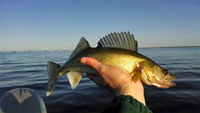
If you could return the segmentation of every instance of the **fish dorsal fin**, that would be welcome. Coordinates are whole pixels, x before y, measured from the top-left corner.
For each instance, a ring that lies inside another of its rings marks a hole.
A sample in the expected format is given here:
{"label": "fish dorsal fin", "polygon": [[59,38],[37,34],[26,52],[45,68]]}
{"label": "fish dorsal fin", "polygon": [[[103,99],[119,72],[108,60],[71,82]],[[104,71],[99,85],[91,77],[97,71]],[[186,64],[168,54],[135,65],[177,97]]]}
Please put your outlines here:
{"label": "fish dorsal fin", "polygon": [[138,47],[137,42],[134,37],[132,33],[132,36],[129,31],[128,33],[124,32],[118,33],[114,32],[114,33],[109,34],[106,36],[100,39],[99,43],[98,41],[98,45],[97,47],[99,48],[104,47],[119,48],[129,50],[138,52],[136,51],[138,51]]}
{"label": "fish dorsal fin", "polygon": [[87,48],[90,48],[90,46],[87,40],[83,37],[82,37],[79,42],[78,44],[72,53],[69,58],[71,58],[81,51]]}

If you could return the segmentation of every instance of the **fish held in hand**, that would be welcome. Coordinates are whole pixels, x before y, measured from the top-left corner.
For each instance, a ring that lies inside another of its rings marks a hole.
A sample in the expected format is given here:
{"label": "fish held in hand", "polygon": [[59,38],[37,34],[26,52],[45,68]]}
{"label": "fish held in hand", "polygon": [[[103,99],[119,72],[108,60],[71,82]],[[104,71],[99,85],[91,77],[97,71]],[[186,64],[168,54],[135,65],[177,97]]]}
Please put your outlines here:
{"label": "fish held in hand", "polygon": [[84,65],[79,61],[83,57],[90,57],[96,60],[105,65],[108,65],[115,66],[127,73],[129,73],[132,77],[131,81],[135,82],[140,79],[144,84],[151,85],[161,88],[165,88],[172,87],[176,85],[175,83],[171,82],[172,80],[176,79],[168,70],[164,69],[153,61],[147,57],[137,52],[138,51],[138,47],[137,42],[134,37],[134,36],[129,33],[123,32],[119,33],[112,33],[100,39],[96,48],[91,48],[88,42],[85,38],[82,37],[77,46],[73,52],[70,56],[68,61],[62,66],[53,62],[49,61],[48,64],[48,68],[49,80],[47,86],[47,96],[50,95],[59,79],[63,74],[67,74],[72,89],[75,89],[78,84],[80,81],[83,75],[83,73],[98,74],[98,72],[91,67]]}

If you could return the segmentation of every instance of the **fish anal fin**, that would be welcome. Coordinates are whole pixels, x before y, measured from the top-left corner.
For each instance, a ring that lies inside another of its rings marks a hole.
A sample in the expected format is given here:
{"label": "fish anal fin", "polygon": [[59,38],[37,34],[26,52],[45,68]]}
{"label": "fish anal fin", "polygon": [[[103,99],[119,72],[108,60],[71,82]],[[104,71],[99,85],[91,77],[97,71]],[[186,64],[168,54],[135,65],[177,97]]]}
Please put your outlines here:
{"label": "fish anal fin", "polygon": [[72,53],[69,58],[71,58],[81,51],[87,48],[90,48],[90,46],[87,40],[83,37],[82,37],[76,47]]}
{"label": "fish anal fin", "polygon": [[83,75],[83,73],[81,72],[71,71],[67,73],[68,79],[71,85],[71,88],[74,89],[76,88],[80,81]]}
{"label": "fish anal fin", "polygon": [[140,78],[141,74],[141,70],[143,66],[143,62],[140,62],[136,63],[133,67],[133,71],[131,73],[132,77],[132,81],[135,82],[137,82]]}

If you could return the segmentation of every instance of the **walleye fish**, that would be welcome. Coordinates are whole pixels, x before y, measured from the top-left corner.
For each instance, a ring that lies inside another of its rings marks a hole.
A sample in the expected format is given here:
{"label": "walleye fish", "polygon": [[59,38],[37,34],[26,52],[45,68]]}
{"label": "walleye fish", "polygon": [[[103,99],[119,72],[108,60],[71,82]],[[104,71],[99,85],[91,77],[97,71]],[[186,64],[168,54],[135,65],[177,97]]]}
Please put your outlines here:
{"label": "walleye fish", "polygon": [[48,68],[49,80],[47,86],[47,96],[49,96],[53,90],[57,82],[62,75],[66,73],[72,89],[75,89],[78,84],[80,81],[83,75],[83,73],[98,74],[97,71],[90,67],[85,65],[81,64],[80,59],[83,57],[90,57],[95,59],[101,63],[105,65],[108,65],[115,66],[127,73],[129,73],[132,78],[132,82],[136,82],[139,78],[144,84],[151,85],[161,88],[165,88],[172,87],[176,85],[175,83],[171,82],[172,80],[176,79],[172,74],[167,71],[169,70],[164,69],[157,64],[153,61],[145,56],[137,52],[138,51],[138,47],[137,42],[132,34],[124,32],[120,32],[122,33],[112,33],[100,39],[96,48],[91,48],[87,40],[83,37],[81,39],[78,44],[76,48],[70,56],[68,61],[62,66],[53,62],[49,61],[48,64]]}

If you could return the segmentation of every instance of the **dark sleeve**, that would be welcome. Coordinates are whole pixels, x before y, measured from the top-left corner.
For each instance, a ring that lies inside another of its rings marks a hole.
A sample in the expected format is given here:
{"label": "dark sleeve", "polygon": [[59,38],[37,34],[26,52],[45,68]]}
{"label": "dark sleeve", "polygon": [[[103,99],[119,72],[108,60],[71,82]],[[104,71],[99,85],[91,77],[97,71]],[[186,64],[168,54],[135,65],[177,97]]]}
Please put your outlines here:
{"label": "dark sleeve", "polygon": [[120,96],[114,98],[111,103],[102,113],[152,113],[152,111],[146,106],[137,100],[135,99],[131,96],[120,95]]}

